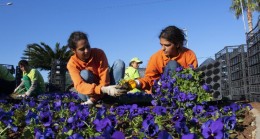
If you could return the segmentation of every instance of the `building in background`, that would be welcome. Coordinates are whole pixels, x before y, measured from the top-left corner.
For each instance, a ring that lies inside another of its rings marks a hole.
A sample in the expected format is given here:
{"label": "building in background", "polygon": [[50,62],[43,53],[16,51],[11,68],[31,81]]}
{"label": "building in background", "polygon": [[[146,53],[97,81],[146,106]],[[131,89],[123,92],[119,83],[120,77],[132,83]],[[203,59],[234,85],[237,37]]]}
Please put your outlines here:
{"label": "building in background", "polygon": [[232,100],[242,100],[247,99],[249,98],[248,91],[248,72],[247,52],[247,48],[245,44],[241,45],[240,45],[233,49],[233,52],[230,53],[229,59],[230,83],[230,91],[232,98]]}
{"label": "building in background", "polygon": [[260,101],[260,18],[258,18],[258,21],[256,27],[254,27],[254,29],[248,33],[247,34],[247,46],[248,46],[247,50],[248,60],[248,67],[249,85],[249,89],[250,101]]}

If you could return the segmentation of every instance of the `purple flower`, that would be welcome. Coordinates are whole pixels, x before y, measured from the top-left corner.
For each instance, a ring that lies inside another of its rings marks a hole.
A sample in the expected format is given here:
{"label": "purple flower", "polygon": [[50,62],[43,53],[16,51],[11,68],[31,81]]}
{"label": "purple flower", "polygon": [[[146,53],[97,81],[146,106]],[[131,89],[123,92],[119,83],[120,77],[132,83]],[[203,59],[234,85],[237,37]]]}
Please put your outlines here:
{"label": "purple flower", "polygon": [[94,120],[93,123],[95,125],[96,129],[96,131],[101,132],[105,127],[110,126],[111,126],[111,121],[107,118],[105,118],[101,120],[97,119]]}
{"label": "purple flower", "polygon": [[148,120],[153,120],[154,118],[154,116],[150,114],[148,114],[144,115],[146,114],[142,115],[143,117],[143,119]]}
{"label": "purple flower", "polygon": [[117,115],[122,116],[123,116],[127,108],[126,106],[120,106],[116,108]]}
{"label": "purple flower", "polygon": [[163,89],[167,89],[168,88],[167,83],[167,82],[163,80],[162,82],[161,80],[162,87]]}
{"label": "purple flower", "polygon": [[60,100],[61,98],[61,96],[57,94],[55,94],[54,97],[56,100]]}
{"label": "purple flower", "polygon": [[130,117],[132,118],[139,115],[143,113],[143,110],[140,108],[138,108],[137,104],[133,104],[129,111],[130,111]]}
{"label": "purple flower", "polygon": [[108,115],[110,116],[106,116],[110,119],[111,123],[111,124],[114,128],[117,124],[117,119],[115,115]]}
{"label": "purple flower", "polygon": [[198,124],[199,120],[197,118],[193,117],[190,121],[191,124],[194,125]]}
{"label": "purple flower", "polygon": [[226,116],[222,118],[224,119],[223,120],[225,128],[229,130],[233,130],[236,124],[236,117],[234,116]]}
{"label": "purple flower", "polygon": [[177,109],[173,114],[172,121],[175,122],[181,122],[186,120],[185,116],[184,115],[183,110],[179,109]]}
{"label": "purple flower", "polygon": [[75,118],[73,117],[69,117],[67,121],[67,123],[71,123],[70,124],[74,122],[75,120]]}
{"label": "purple flower", "polygon": [[171,78],[170,77],[169,82],[171,82],[171,84],[174,84],[176,82],[176,78]]}
{"label": "purple flower", "polygon": [[154,119],[146,120],[148,119],[144,120],[142,124],[143,126],[144,131],[147,135],[152,137],[152,136],[156,135],[156,134],[159,130],[159,126],[158,125],[154,123]]}
{"label": "purple flower", "polygon": [[240,109],[240,106],[238,104],[234,103],[233,102],[230,106],[232,110],[233,114],[234,113]]}
{"label": "purple flower", "polygon": [[49,101],[47,100],[45,100],[41,102],[38,104],[37,110],[40,111],[49,111],[50,109]]}
{"label": "purple flower", "polygon": [[251,104],[243,104],[242,107],[243,108],[248,107],[251,111],[253,108]]}
{"label": "purple flower", "polygon": [[39,119],[40,117],[40,120],[45,127],[48,126],[50,126],[52,122],[52,115],[50,111],[46,111],[46,112],[41,111],[40,114]]}
{"label": "purple flower", "polygon": [[194,104],[190,102],[186,102],[186,107],[189,107],[190,108],[194,106]]}
{"label": "purple flower", "polygon": [[71,105],[69,109],[71,113],[73,113],[77,111],[78,110],[78,106],[74,105],[72,105],[72,107]]}
{"label": "purple flower", "polygon": [[196,134],[192,133],[188,133],[190,134],[186,134],[181,137],[181,139],[197,139],[198,138]]}
{"label": "purple flower", "polygon": [[173,92],[173,83],[171,82],[167,82],[167,86],[168,92]]}
{"label": "purple flower", "polygon": [[194,69],[194,65],[190,64],[189,67],[192,69]]}
{"label": "purple flower", "polygon": [[158,138],[156,139],[173,139],[173,138],[168,132],[163,130],[164,131],[162,131],[158,134]]}
{"label": "purple flower", "polygon": [[104,116],[105,118],[107,109],[103,106],[100,108],[98,108],[97,114],[96,118],[97,116],[97,119],[102,119],[102,116]]}
{"label": "purple flower", "polygon": [[192,108],[194,109],[192,109],[195,115],[201,114],[203,110],[203,106],[201,105],[197,105]]}
{"label": "purple flower", "polygon": [[44,135],[43,135],[42,131],[37,128],[35,128],[34,131],[35,135],[35,139],[44,139]]}
{"label": "purple flower", "polygon": [[217,113],[218,109],[216,106],[209,106],[206,111],[207,111],[206,114],[206,116],[213,116]]}
{"label": "purple flower", "polygon": [[186,79],[189,80],[193,79],[192,78],[192,76],[193,75],[190,74],[186,75]]}
{"label": "purple flower", "polygon": [[206,121],[208,122],[203,123],[202,128],[202,134],[204,138],[211,139],[211,138],[214,139],[222,139],[224,135],[223,130],[223,123],[219,120],[215,121],[211,120]]}
{"label": "purple flower", "polygon": [[46,139],[50,138],[54,139],[55,137],[55,135],[51,128],[47,128],[46,130],[45,128],[44,134],[44,138],[48,138]]}
{"label": "purple flower", "polygon": [[230,111],[231,111],[231,107],[229,106],[224,106],[223,109],[224,112],[226,113]]}
{"label": "purple flower", "polygon": [[181,92],[178,97],[178,101],[183,102],[185,102],[187,100],[187,96],[186,93]]}
{"label": "purple flower", "polygon": [[176,70],[176,72],[181,72],[183,69],[183,67],[177,67]]}
{"label": "purple flower", "polygon": [[166,108],[161,106],[156,106],[153,108],[153,112],[157,114],[158,115],[166,115]]}
{"label": "purple flower", "polygon": [[82,120],[84,120],[88,117],[89,113],[89,109],[88,108],[84,108],[80,111],[77,111],[76,114],[76,116]]}
{"label": "purple flower", "polygon": [[186,125],[185,121],[183,122],[179,121],[175,123],[174,127],[177,133],[182,134],[182,133],[185,134],[189,133],[189,129]]}
{"label": "purple flower", "polygon": [[160,87],[159,87],[155,89],[155,93],[152,95],[156,96],[160,96],[162,94],[161,89]]}
{"label": "purple flower", "polygon": [[38,117],[38,115],[30,110],[29,110],[25,118],[25,121],[28,126],[31,122],[31,119],[35,119],[36,123],[37,124],[39,120]]}
{"label": "purple flower", "polygon": [[152,100],[151,103],[153,106],[157,106],[158,104],[157,100]]}
{"label": "purple flower", "polygon": [[184,79],[186,79],[186,74],[181,74],[181,78]]}
{"label": "purple flower", "polygon": [[61,109],[61,100],[58,100],[53,103],[54,110],[58,111],[59,110]]}
{"label": "purple flower", "polygon": [[28,104],[30,108],[31,106],[31,108],[36,106],[36,102],[32,99],[32,101],[31,99],[29,103]]}
{"label": "purple flower", "polygon": [[206,85],[208,84],[203,84],[202,87],[206,92],[210,92],[211,89],[210,86]]}
{"label": "purple flower", "polygon": [[174,98],[177,99],[180,93],[179,87],[177,85],[176,88],[175,86],[173,90],[174,94]]}
{"label": "purple flower", "polygon": [[125,137],[124,133],[123,133],[120,131],[115,131],[111,137],[111,139],[125,139]]}
{"label": "purple flower", "polygon": [[188,93],[187,98],[189,101],[192,101],[196,99],[197,98],[197,94]]}
{"label": "purple flower", "polygon": [[68,139],[84,139],[84,137],[78,133],[74,133],[74,134],[68,137]]}

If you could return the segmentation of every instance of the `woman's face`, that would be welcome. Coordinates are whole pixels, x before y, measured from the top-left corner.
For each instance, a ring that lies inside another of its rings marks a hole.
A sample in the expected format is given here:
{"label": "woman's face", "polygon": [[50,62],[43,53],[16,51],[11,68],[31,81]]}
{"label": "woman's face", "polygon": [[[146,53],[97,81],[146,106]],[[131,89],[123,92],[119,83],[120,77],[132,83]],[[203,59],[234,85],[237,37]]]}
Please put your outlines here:
{"label": "woman's face", "polygon": [[84,40],[79,40],[76,44],[76,49],[74,50],[72,50],[76,55],[79,59],[85,62],[87,62],[88,58],[89,59],[91,52],[90,45],[88,41],[83,39]]}
{"label": "woman's face", "polygon": [[172,43],[163,38],[160,38],[160,44],[162,47],[162,49],[164,53],[166,56],[171,58],[177,56],[178,54],[177,50],[177,46],[176,46]]}
{"label": "woman's face", "polygon": [[132,67],[136,69],[139,68],[139,63],[137,62],[133,62],[132,65]]}
{"label": "woman's face", "polygon": [[19,65],[19,69],[20,68],[22,72],[26,72],[26,70],[25,66],[21,65]]}

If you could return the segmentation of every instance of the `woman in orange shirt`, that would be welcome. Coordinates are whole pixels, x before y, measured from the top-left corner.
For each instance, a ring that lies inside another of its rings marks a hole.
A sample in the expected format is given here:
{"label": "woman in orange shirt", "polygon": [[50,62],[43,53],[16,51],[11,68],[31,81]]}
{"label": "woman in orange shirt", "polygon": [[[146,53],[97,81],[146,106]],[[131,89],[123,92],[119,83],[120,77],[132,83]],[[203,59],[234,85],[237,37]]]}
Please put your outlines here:
{"label": "woman in orange shirt", "polygon": [[70,36],[68,40],[68,45],[73,52],[74,53],[71,57],[67,65],[67,67],[75,88],[78,92],[79,97],[85,102],[83,104],[91,105],[104,96],[102,94],[107,94],[111,96],[116,96],[121,95],[122,90],[117,88],[114,84],[116,84],[122,79],[124,75],[125,65],[122,60],[117,60],[109,70],[108,61],[105,54],[102,49],[95,48],[91,48],[86,34],[82,32],[73,32]]}
{"label": "woman in orange shirt", "polygon": [[136,87],[137,88],[143,90],[148,90],[145,92],[151,93],[151,91],[153,84],[154,80],[155,80],[159,79],[162,74],[166,74],[174,72],[176,68],[182,66],[183,68],[187,68],[191,66],[196,69],[198,65],[197,59],[195,53],[191,50],[185,47],[184,46],[185,41],[186,41],[184,32],[180,29],[175,26],[169,26],[164,29],[161,32],[159,36],[160,41],[161,49],[151,56],[151,57],[146,68],[145,75],[143,78],[137,79],[133,81],[129,81],[128,84],[130,88],[131,89]]}

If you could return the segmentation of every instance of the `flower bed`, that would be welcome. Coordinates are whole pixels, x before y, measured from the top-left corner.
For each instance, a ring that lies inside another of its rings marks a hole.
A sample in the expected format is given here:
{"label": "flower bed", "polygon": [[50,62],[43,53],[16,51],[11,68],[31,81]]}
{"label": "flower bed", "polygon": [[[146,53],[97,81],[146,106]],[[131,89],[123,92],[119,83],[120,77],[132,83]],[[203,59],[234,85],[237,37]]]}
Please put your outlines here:
{"label": "flower bed", "polygon": [[[140,93],[134,94],[128,94],[112,100],[117,101],[116,105],[112,104],[99,107],[91,107],[80,105],[80,100],[75,93],[57,93],[41,95],[37,99],[33,98],[29,98],[18,101],[2,100],[0,104],[0,138],[67,138],[71,139],[90,138],[113,138],[117,139],[128,138],[158,138],[162,139],[179,138],[183,139],[202,138],[216,138],[216,139],[236,137],[238,130],[241,129],[244,113],[252,108],[250,105],[242,103],[236,103],[228,101],[211,101],[210,89],[206,84],[200,85],[200,73],[196,72],[191,69],[186,69],[178,68],[173,76],[162,76],[160,80],[155,81],[154,90],[154,94],[151,96]],[[105,99],[104,102],[111,102],[111,99]],[[146,106],[150,100],[152,105]],[[123,105],[124,102],[129,105]]]}

